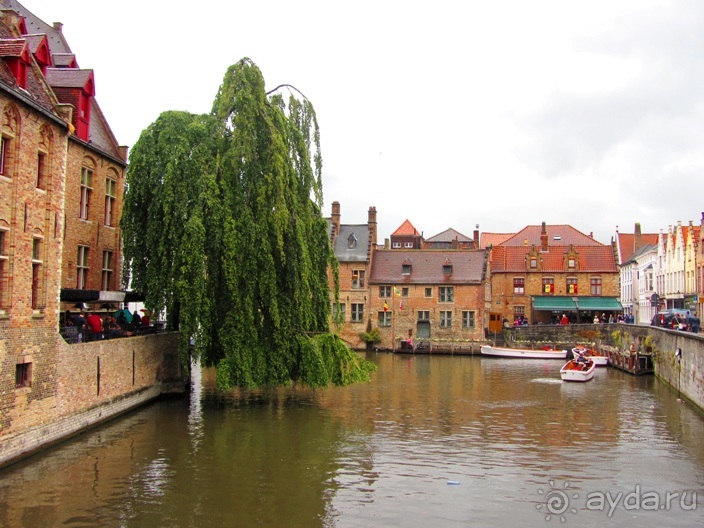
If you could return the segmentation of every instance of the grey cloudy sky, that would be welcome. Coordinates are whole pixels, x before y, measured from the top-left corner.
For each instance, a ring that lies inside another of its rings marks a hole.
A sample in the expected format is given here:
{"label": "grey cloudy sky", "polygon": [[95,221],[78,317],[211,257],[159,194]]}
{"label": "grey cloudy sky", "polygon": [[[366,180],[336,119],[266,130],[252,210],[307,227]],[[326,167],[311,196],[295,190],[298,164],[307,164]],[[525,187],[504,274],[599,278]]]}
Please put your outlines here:
{"label": "grey cloudy sky", "polygon": [[658,232],[679,221],[699,223],[704,206],[704,151],[704,1],[589,1],[367,1],[345,2],[313,1],[223,2],[211,0],[196,2],[148,0],[138,4],[89,0],[24,0],[23,5],[48,23],[59,21],[81,67],[95,69],[97,98],[119,142],[132,147],[142,131],[166,109],[208,113],[228,65],[249,56],[263,72],[268,89],[285,82],[294,85],[314,103],[321,128],[323,155],[324,214],[329,217],[331,201],[341,201],[343,223],[365,223],[369,206],[376,205],[382,241],[407,219],[428,238],[450,227],[470,236],[478,223],[481,231],[514,232],[529,224],[569,224],[607,244],[617,229],[629,233],[639,221],[644,232]]}

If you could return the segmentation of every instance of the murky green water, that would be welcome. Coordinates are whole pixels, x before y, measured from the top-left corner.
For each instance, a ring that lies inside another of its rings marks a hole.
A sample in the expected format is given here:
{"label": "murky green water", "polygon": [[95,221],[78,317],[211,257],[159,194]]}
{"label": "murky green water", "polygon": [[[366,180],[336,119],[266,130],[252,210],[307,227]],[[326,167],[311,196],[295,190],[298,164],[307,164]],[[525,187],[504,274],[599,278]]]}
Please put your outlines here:
{"label": "murky green water", "polygon": [[0,527],[321,527],[616,526],[651,527],[704,525],[704,418],[653,377],[636,378],[611,369],[600,369],[593,381],[581,385],[560,382],[560,361],[374,354],[368,357],[380,366],[371,384],[317,391],[288,389],[250,395],[216,393],[212,372],[195,373],[197,388],[190,398],[155,403],[0,472]]}

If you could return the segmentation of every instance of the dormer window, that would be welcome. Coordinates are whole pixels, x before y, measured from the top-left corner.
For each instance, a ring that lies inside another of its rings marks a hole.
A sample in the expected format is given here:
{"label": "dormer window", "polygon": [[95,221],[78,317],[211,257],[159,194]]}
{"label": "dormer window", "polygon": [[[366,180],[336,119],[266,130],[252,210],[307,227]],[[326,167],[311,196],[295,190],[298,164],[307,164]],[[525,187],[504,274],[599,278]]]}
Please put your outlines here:
{"label": "dormer window", "polygon": [[7,65],[21,88],[26,89],[27,85],[27,72],[31,63],[31,56],[26,39],[1,39],[1,51],[0,56],[5,60]]}
{"label": "dormer window", "polygon": [[407,258],[402,264],[402,274],[405,275],[410,275],[411,273],[411,264],[410,262]]}
{"label": "dormer window", "polygon": [[536,269],[537,267],[537,258],[535,257],[531,257],[530,260],[530,268],[532,269]]}
{"label": "dormer window", "polygon": [[573,258],[568,258],[568,268],[573,269],[575,268],[575,259]]}
{"label": "dormer window", "polygon": [[447,258],[443,265],[443,274],[446,275],[451,275],[453,270],[451,262]]}
{"label": "dormer window", "polygon": [[353,233],[351,234],[350,234],[347,240],[347,245],[348,249],[355,249],[357,246],[357,239],[354,233]]}

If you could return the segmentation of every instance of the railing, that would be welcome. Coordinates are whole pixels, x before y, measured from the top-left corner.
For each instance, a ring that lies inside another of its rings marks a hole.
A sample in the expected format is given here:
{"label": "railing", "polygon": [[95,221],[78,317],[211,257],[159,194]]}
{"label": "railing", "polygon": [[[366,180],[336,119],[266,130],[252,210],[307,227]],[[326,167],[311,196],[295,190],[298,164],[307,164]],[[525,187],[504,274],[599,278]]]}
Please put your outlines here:
{"label": "railing", "polygon": [[73,325],[61,325],[59,329],[61,335],[68,344],[75,344],[79,343],[122,338],[162,333],[166,331],[166,324],[163,322],[158,322],[153,325],[147,326],[123,325],[117,328],[105,329],[101,332],[97,333],[93,332],[88,326],[83,328]]}

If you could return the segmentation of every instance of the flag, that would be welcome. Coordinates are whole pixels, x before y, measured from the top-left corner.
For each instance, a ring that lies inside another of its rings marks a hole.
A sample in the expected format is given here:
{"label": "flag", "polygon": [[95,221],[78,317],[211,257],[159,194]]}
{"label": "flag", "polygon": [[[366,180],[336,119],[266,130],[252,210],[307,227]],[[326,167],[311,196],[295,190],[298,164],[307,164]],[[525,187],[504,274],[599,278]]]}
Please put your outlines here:
{"label": "flag", "polygon": [[399,309],[401,309],[402,311],[403,307],[403,301],[401,300],[399,305]]}
{"label": "flag", "polygon": [[389,308],[387,303],[385,300],[384,304],[384,308],[383,306],[384,312],[388,311],[388,307]]}
{"label": "flag", "polygon": [[399,290],[395,287],[394,288],[394,292],[396,296],[401,296],[401,294]]}

